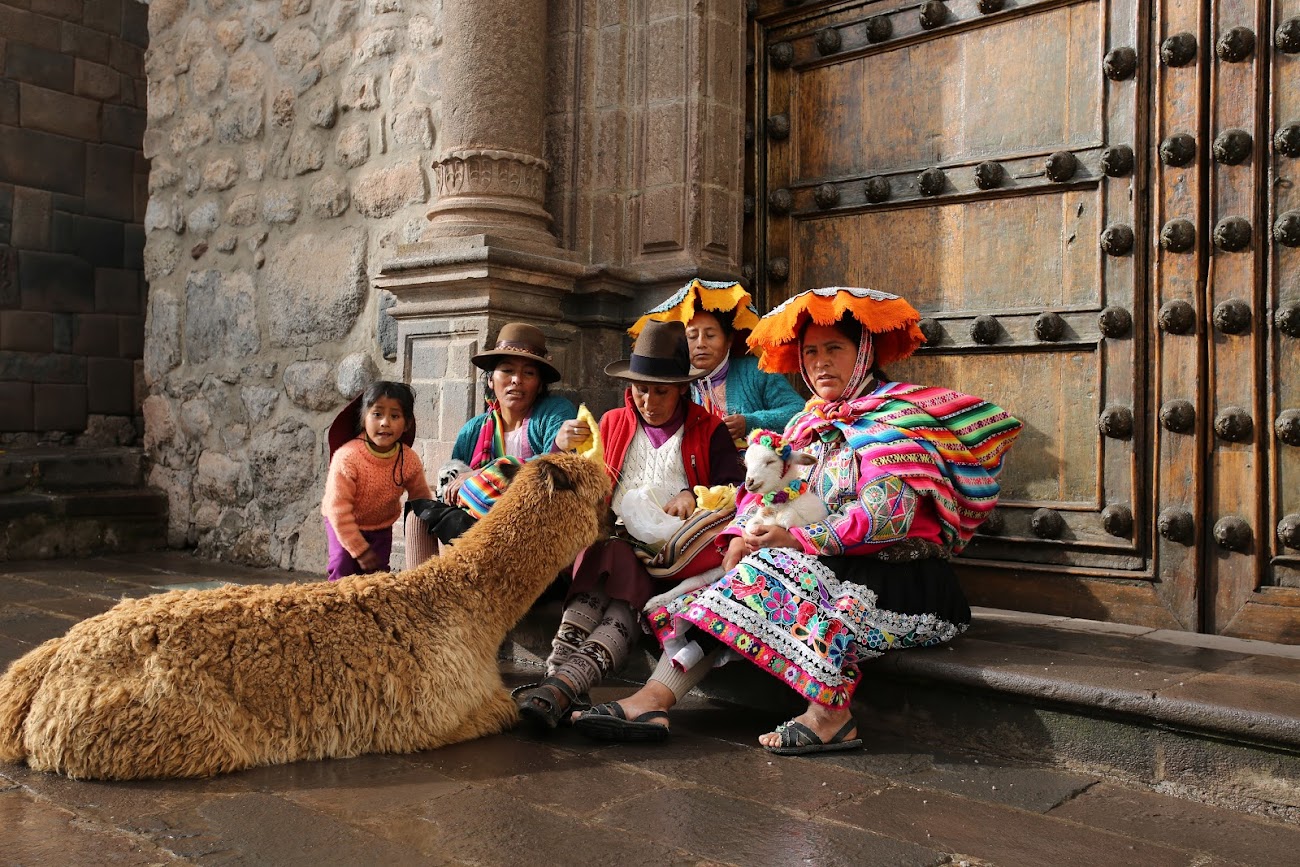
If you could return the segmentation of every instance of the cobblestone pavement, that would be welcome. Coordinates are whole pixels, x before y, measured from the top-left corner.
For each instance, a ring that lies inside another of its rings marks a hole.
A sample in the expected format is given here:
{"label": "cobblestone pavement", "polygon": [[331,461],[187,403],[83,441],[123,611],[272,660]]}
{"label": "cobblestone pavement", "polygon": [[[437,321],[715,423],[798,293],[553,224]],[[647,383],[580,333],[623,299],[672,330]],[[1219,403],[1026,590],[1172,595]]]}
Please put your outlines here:
{"label": "cobblestone pavement", "polygon": [[[0,865],[133,865],[183,863],[214,865],[440,864],[863,865],[1277,865],[1296,862],[1300,829],[1054,768],[1015,766],[985,757],[937,754],[922,745],[870,737],[864,751],[808,759],[771,757],[756,746],[754,735],[777,721],[751,710],[691,699],[673,718],[674,734],[668,744],[635,746],[592,744],[568,728],[544,740],[521,730],[428,753],[294,764],[233,774],[208,780],[113,784],[78,782],[0,764]],[[0,660],[5,663],[80,619],[106,609],[117,599],[189,582],[303,580],[303,576],[244,569],[169,553],[0,566]],[[628,690],[627,686],[597,690],[597,701]],[[523,682],[528,672],[509,670],[510,683]]]}

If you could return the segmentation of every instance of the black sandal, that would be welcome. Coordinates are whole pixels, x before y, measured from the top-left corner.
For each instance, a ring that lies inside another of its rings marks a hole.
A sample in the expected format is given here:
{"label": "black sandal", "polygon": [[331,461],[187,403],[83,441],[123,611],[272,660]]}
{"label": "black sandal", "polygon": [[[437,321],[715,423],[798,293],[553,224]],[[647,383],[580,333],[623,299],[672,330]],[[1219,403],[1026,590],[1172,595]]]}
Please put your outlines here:
{"label": "black sandal", "polygon": [[[581,715],[574,723],[575,728],[583,734],[594,739],[618,742],[662,742],[670,736],[670,730],[667,724],[669,717],[665,711],[647,711],[630,720],[621,705],[617,701],[595,706]],[[652,720],[664,720],[661,724]]]}
{"label": "black sandal", "polygon": [[576,695],[572,687],[564,681],[556,677],[547,677],[539,683],[526,684],[511,691],[511,695],[515,700],[521,716],[535,730],[542,733],[555,729],[561,722],[566,721],[572,710],[591,706],[585,693],[581,696]]}
{"label": "black sandal", "polygon": [[774,731],[780,736],[780,743],[776,746],[764,746],[765,750],[776,755],[791,756],[859,749],[863,744],[862,738],[847,739],[848,734],[856,728],[856,721],[851,716],[838,731],[828,741],[824,741],[810,728],[802,723],[792,720],[778,725]]}

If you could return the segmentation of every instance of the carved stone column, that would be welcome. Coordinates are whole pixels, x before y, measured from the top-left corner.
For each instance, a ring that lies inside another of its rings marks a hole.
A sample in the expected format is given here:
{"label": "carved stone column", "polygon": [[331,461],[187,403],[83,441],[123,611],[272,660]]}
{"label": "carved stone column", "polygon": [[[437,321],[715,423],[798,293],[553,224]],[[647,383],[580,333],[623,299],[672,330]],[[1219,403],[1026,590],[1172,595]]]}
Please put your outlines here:
{"label": "carved stone column", "polygon": [[431,469],[448,456],[460,425],[481,409],[482,381],[468,358],[489,344],[505,321],[528,321],[546,332],[550,350],[565,379],[556,390],[565,391],[579,362],[570,345],[579,337],[576,326],[562,321],[561,305],[584,270],[574,254],[557,246],[544,205],[549,167],[543,156],[546,67],[547,3],[536,0],[454,0],[443,5],[443,41],[439,55],[444,109],[439,124],[440,153],[432,165],[436,195],[421,242],[403,247],[384,265],[374,284],[393,293],[397,301],[389,311],[398,324],[398,350],[404,378],[416,388],[420,443]]}
{"label": "carved stone column", "polygon": [[442,155],[433,165],[437,198],[429,213],[430,223],[423,236],[425,240],[483,234],[548,246],[557,244],[544,205],[549,166],[542,157],[546,72],[547,2],[504,0],[446,3],[441,64],[446,100],[439,133]]}

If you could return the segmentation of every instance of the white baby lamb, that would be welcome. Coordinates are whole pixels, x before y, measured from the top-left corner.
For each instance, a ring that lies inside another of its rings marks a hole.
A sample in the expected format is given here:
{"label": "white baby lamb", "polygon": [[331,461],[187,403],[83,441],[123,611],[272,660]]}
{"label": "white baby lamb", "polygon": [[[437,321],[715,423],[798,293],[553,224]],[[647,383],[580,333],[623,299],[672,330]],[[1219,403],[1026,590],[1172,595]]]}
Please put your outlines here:
{"label": "white baby lamb", "polygon": [[746,468],[745,489],[761,498],[761,504],[748,523],[751,528],[759,526],[804,527],[822,520],[829,514],[825,505],[815,494],[800,488],[802,468],[815,463],[815,458],[805,453],[796,451],[782,441],[780,434],[769,431],[758,430],[751,433],[744,460]]}

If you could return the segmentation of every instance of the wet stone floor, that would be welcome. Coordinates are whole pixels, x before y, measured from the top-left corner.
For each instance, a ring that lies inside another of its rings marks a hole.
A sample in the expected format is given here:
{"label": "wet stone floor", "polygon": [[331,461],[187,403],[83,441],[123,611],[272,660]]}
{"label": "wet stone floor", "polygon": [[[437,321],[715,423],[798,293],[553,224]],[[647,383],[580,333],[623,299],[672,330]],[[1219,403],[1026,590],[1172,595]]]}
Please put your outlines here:
{"label": "wet stone floor", "polygon": [[[106,784],[74,781],[0,763],[0,865],[442,865],[940,865],[1277,865],[1296,862],[1300,828],[1052,768],[1014,766],[985,757],[937,754],[923,745],[874,737],[864,720],[865,750],[815,758],[775,758],[757,747],[754,736],[779,721],[752,710],[691,699],[673,715],[674,736],[665,744],[632,746],[592,743],[566,728],[545,739],[521,730],[428,753],[375,756],[265,768],[205,780]],[[262,583],[306,578],[202,561],[175,552],[68,561],[0,564],[0,661],[4,664],[83,618],[107,609],[119,598],[207,582]],[[625,684],[595,691],[598,702],[631,690]],[[509,684],[523,683],[530,672],[506,670]]]}

